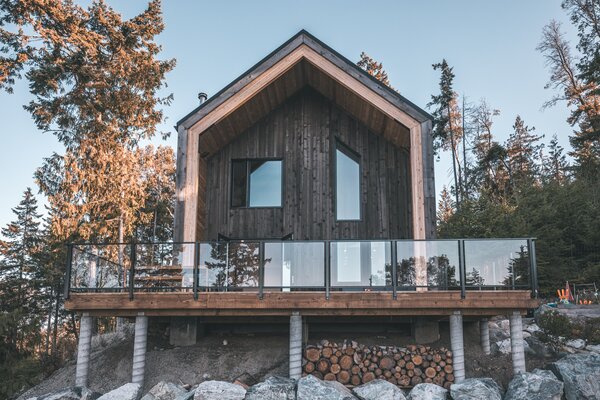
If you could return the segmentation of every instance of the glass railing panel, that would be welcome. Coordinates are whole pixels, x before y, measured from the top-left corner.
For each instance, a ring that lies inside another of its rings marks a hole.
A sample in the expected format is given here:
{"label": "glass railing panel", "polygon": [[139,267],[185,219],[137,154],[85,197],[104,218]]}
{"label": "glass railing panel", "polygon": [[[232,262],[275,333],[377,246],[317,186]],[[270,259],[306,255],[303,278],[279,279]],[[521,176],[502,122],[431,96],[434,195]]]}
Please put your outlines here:
{"label": "glass railing panel", "polygon": [[224,291],[227,283],[226,275],[227,255],[227,243],[210,242],[212,243],[200,243],[199,247],[198,288],[201,291]]}
{"label": "glass railing panel", "polygon": [[483,239],[481,240],[465,240],[465,282],[467,289],[486,287],[503,287],[509,289],[526,289],[530,287],[530,262],[527,239]]}
{"label": "glass railing panel", "polygon": [[241,291],[245,291],[258,288],[259,284],[260,246],[260,242],[228,242],[227,274],[226,285],[228,291],[234,290]]}
{"label": "glass railing panel", "polygon": [[391,273],[391,243],[387,241],[336,241],[330,243],[331,287],[347,288],[390,288],[392,284]]}
{"label": "glass railing panel", "polygon": [[324,260],[325,242],[266,242],[265,249],[264,285],[265,289],[279,289],[285,291],[305,289],[306,290],[325,290],[325,269]]}
{"label": "glass railing panel", "polygon": [[436,288],[440,290],[455,289],[460,288],[459,253],[458,241],[452,240],[430,240],[426,241],[397,241],[397,274],[399,290],[421,287]]}
{"label": "glass railing panel", "polygon": [[84,291],[88,290],[97,291],[118,291],[125,290],[128,286],[130,266],[130,253],[131,247],[128,245],[84,245],[73,245],[70,288],[74,291]]}
{"label": "glass railing panel", "polygon": [[135,244],[136,256],[134,274],[134,288],[137,290],[148,291],[187,291],[192,290],[193,284],[193,276],[195,243],[153,243],[149,244]]}

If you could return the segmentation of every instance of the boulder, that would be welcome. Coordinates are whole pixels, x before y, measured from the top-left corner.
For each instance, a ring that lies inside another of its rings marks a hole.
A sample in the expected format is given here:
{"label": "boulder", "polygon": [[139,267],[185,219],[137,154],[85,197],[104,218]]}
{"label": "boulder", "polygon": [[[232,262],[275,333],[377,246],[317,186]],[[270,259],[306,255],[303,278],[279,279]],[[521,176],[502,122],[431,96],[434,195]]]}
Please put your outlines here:
{"label": "boulder", "polygon": [[177,397],[176,400],[192,400],[194,397],[195,393],[195,389],[194,389],[187,392]]}
{"label": "boulder", "polygon": [[32,398],[32,399],[38,400],[96,400],[103,394],[94,392],[87,388],[83,387],[70,387],[40,396]]}
{"label": "boulder", "polygon": [[551,364],[551,370],[555,373],[558,378],[564,382],[564,389],[566,400],[579,400],[598,399],[600,391],[600,355],[592,353],[586,354],[577,354],[569,355]]}
{"label": "boulder", "polygon": [[311,375],[308,375],[298,380],[297,389],[297,400],[355,400],[356,398],[350,391],[350,390],[340,383],[336,381],[323,381]]}
{"label": "boulder", "polygon": [[534,336],[532,336],[525,339],[528,349],[527,353],[535,356],[539,358],[549,358],[554,357],[556,353],[554,349],[550,346],[541,341],[540,339]]}
{"label": "boulder", "polygon": [[586,350],[587,350],[594,353],[600,353],[600,345],[588,345],[586,346]]}
{"label": "boulder", "polygon": [[179,396],[187,394],[188,392],[180,386],[169,382],[161,381],[153,387],[150,390],[147,394],[143,396],[141,400],[176,400]]}
{"label": "boulder", "polygon": [[450,393],[453,400],[502,400],[502,389],[492,378],[469,378],[471,379],[466,379],[459,383],[452,384],[450,388]]}
{"label": "boulder", "polygon": [[376,379],[353,389],[354,394],[361,400],[406,400],[404,392],[395,385],[382,379]]}
{"label": "boulder", "polygon": [[246,393],[246,389],[241,386],[227,382],[217,381],[212,380],[203,382],[197,387],[195,391],[194,400],[244,400]]}
{"label": "boulder", "polygon": [[536,370],[531,373],[519,373],[510,381],[504,400],[561,400],[563,392],[563,383],[559,381],[551,371]]}
{"label": "boulder", "polygon": [[528,325],[525,328],[524,326],[524,331],[531,333],[529,334],[533,334],[536,332],[540,332],[541,330],[541,329],[537,324],[533,323],[534,324]]}
{"label": "boulder", "polygon": [[98,400],[138,400],[142,387],[141,385],[132,383],[128,383],[105,394],[98,398]]}
{"label": "boulder", "polygon": [[409,400],[446,400],[448,392],[449,391],[444,388],[434,384],[426,383],[422,383],[416,385],[410,392],[407,398]]}
{"label": "boulder", "polygon": [[511,353],[511,343],[510,339],[505,339],[500,341],[499,341],[492,344],[492,352],[494,353],[509,354]]}
{"label": "boulder", "polygon": [[576,349],[580,350],[585,348],[586,346],[586,344],[584,340],[582,339],[573,339],[571,340],[567,340],[565,344],[570,347]]}
{"label": "boulder", "polygon": [[293,379],[283,377],[273,376],[258,384],[251,386],[248,390],[246,394],[245,400],[293,400],[296,398],[295,389],[296,381]]}

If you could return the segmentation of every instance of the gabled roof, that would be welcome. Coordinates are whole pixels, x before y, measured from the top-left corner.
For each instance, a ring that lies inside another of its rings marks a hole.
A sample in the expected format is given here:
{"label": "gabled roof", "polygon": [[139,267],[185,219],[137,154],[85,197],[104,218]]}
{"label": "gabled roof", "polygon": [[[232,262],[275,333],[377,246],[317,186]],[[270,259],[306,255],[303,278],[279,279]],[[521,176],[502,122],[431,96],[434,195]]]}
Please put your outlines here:
{"label": "gabled roof", "polygon": [[[403,112],[416,122],[421,123],[432,119],[431,115],[392,89],[383,84],[360,68],[354,63],[325,44],[305,30],[302,30],[295,35],[224,88],[196,108],[177,123],[176,128],[182,127],[186,129],[190,128],[232,97],[236,95],[240,90],[253,82],[258,77],[280,62],[285,62],[286,58],[299,48],[305,46],[314,53],[324,58],[369,89],[390,104]],[[274,81],[282,75],[272,77]],[[404,122],[395,118],[397,122],[402,124]]]}

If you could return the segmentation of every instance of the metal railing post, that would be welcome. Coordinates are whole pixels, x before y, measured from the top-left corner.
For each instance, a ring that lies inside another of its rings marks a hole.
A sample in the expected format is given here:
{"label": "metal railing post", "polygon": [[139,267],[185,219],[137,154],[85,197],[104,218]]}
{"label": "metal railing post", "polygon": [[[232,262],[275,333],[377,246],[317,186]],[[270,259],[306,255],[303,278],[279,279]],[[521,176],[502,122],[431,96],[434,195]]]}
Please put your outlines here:
{"label": "metal railing post", "polygon": [[135,275],[136,253],[136,245],[137,244],[133,243],[129,246],[131,246],[131,262],[129,274],[129,300],[133,300],[134,298],[134,283]]}
{"label": "metal railing post", "polygon": [[200,243],[195,241],[194,246],[194,251],[193,274],[193,292],[194,300],[198,300],[198,291],[199,271],[200,249]]}
{"label": "metal railing post", "polygon": [[391,269],[392,267],[391,276],[392,281],[393,299],[397,299],[397,242],[395,241],[391,241]]}
{"label": "metal railing post", "polygon": [[538,296],[538,291],[537,270],[537,266],[535,246],[535,239],[528,239],[528,247],[530,262],[530,286],[532,290],[532,294],[536,299]]}
{"label": "metal railing post", "polygon": [[265,245],[264,241],[260,241],[259,244],[259,283],[259,290],[258,297],[261,301],[262,300],[264,296],[264,272],[265,256],[264,251],[265,253]]}
{"label": "metal railing post", "polygon": [[458,240],[459,252],[459,273],[461,285],[461,299],[466,299],[466,276],[465,253],[465,247],[463,238]]}
{"label": "metal railing post", "polygon": [[324,256],[325,278],[326,300],[329,300],[330,296],[330,264],[331,266],[330,259],[330,248],[331,242],[329,241],[325,241],[324,244]]}
{"label": "metal railing post", "polygon": [[69,299],[70,293],[71,274],[72,266],[72,261],[73,245],[71,244],[67,244],[66,265],[65,277],[64,288],[64,299],[67,300]]}

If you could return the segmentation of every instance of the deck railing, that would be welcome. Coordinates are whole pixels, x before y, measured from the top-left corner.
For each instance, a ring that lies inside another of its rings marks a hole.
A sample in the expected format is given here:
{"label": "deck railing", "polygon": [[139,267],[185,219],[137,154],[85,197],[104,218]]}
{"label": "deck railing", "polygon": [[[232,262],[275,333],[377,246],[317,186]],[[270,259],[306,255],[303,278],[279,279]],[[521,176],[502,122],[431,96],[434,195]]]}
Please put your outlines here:
{"label": "deck railing", "polygon": [[69,244],[64,294],[92,292],[127,292],[132,300],[137,292],[191,292],[196,300],[201,292],[254,291],[261,299],[265,292],[320,291],[328,298],[331,292],[346,291],[387,291],[396,299],[398,291],[441,290],[459,290],[463,299],[469,290],[531,290],[533,296],[537,296],[537,277],[534,238],[515,239],[395,240],[279,241],[275,240],[175,243]]}

